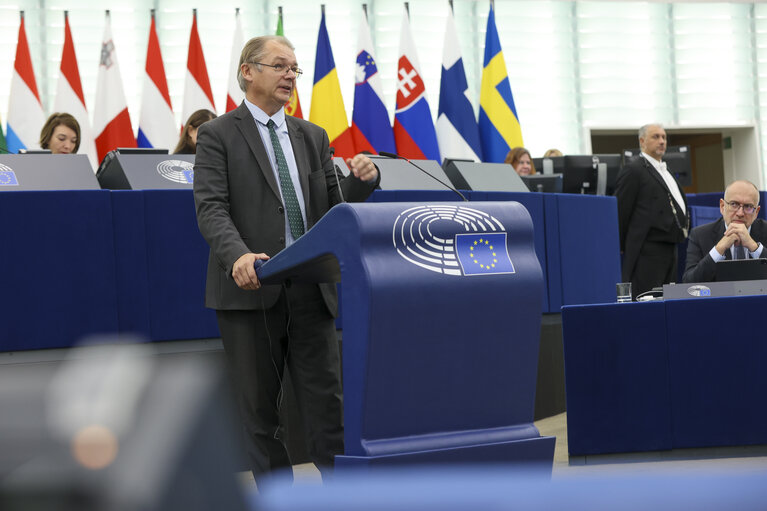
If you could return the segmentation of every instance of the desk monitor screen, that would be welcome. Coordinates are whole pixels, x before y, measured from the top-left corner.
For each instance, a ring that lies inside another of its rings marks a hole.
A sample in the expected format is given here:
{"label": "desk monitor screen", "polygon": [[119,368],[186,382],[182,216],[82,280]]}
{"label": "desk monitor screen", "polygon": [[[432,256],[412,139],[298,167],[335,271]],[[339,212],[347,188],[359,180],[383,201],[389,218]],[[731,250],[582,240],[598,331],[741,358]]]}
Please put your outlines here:
{"label": "desk monitor screen", "polygon": [[562,174],[552,174],[550,175],[537,174],[529,176],[520,176],[523,181],[531,192],[562,193],[563,187],[563,179]]}
{"label": "desk monitor screen", "polygon": [[169,154],[169,150],[160,148],[118,148],[117,150],[119,154],[144,154],[142,155],[151,154],[160,154],[164,155]]}
{"label": "desk monitor screen", "polygon": [[52,154],[51,150],[47,149],[19,149],[18,155],[19,154]]}
{"label": "desk monitor screen", "polygon": [[564,157],[565,161],[565,167],[563,171],[563,193],[588,194],[593,195],[597,193],[598,167],[599,160],[591,155],[568,155]]}
{"label": "desk monitor screen", "polygon": [[550,160],[552,168],[552,173],[559,174],[563,173],[565,166],[565,156],[560,157],[540,158],[532,158],[533,165],[537,173],[550,174],[545,171],[547,165],[543,160]]}
{"label": "desk monitor screen", "polygon": [[726,260],[718,261],[715,266],[715,279],[717,282],[730,281],[762,280],[767,279],[767,259],[758,259]]}
{"label": "desk monitor screen", "polygon": [[[691,150],[689,145],[682,145],[680,146],[668,146],[662,160],[666,162],[668,170],[673,174],[682,187],[692,186]],[[627,164],[640,156],[641,151],[638,147],[631,149],[627,149],[623,151],[623,165]]]}

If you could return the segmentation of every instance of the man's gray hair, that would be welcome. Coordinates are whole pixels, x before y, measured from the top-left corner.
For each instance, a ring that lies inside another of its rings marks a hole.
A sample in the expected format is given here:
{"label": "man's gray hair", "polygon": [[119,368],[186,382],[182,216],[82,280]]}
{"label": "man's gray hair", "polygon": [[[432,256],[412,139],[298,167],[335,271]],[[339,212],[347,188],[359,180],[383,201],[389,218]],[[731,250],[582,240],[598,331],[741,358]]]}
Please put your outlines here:
{"label": "man's gray hair", "polygon": [[657,126],[663,129],[663,125],[659,123],[650,123],[644,125],[639,128],[638,135],[639,138],[645,138],[648,129],[652,126]]}
{"label": "man's gray hair", "polygon": [[[237,78],[240,89],[245,93],[247,88],[247,82],[242,75],[241,70],[242,64],[259,62],[265,57],[267,52],[265,48],[268,41],[275,41],[290,48],[291,50],[295,49],[291,42],[284,36],[267,35],[252,38],[245,44],[242,50],[237,71]],[[260,71],[262,66],[258,66]]]}

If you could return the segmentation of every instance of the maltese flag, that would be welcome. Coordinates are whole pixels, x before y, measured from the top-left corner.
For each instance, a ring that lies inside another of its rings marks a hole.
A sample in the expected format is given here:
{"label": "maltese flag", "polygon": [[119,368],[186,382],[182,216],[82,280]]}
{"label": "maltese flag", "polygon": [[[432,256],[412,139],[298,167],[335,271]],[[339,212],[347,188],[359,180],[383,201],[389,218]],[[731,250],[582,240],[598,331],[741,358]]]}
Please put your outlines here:
{"label": "maltese flag", "polygon": [[408,12],[405,7],[401,27],[400,54],[397,74],[398,78],[395,117],[393,129],[398,154],[406,158],[440,160],[440,153],[432,117],[426,96],[425,86],[420,73],[420,66],[410,28]]}
{"label": "maltese flag", "polygon": [[154,10],[152,10],[143,89],[137,141],[139,147],[150,148],[160,148],[172,151],[178,140],[178,128],[173,112],[158,37],[157,38]]}
{"label": "maltese flag", "polygon": [[230,59],[230,71],[227,90],[226,109],[227,112],[237,108],[242,102],[245,96],[243,91],[241,90],[237,79],[239,67],[239,61],[241,52],[244,45],[244,38],[240,15],[239,8],[236,8],[235,18],[235,28]]}
{"label": "maltese flag", "polygon": [[60,76],[58,81],[54,112],[69,113],[75,117],[80,127],[80,143],[78,153],[87,155],[94,171],[98,168],[99,162],[97,155],[96,147],[92,132],[81,83],[80,74],[68,17],[68,11],[64,11],[65,23],[65,36],[60,67]]}
{"label": "maltese flag", "polygon": [[100,162],[108,152],[120,147],[136,147],[136,141],[133,131],[123,87],[114,43],[111,28],[110,15],[108,9],[106,13],[105,28],[102,42],[94,110],[93,131],[97,134],[95,139],[98,157]]}
{"label": "maltese flag", "polygon": [[39,148],[39,136],[46,119],[44,114],[37,87],[24,23],[24,11],[20,12],[20,22],[14,68],[11,81],[9,108],[7,122],[6,142],[8,151],[15,154],[21,149],[28,149]]}
{"label": "maltese flag", "polygon": [[196,9],[193,9],[193,22],[191,30],[189,47],[182,114],[182,122],[185,124],[191,114],[200,109],[207,109],[214,113],[216,112],[202,47],[198,32],[197,23]]}

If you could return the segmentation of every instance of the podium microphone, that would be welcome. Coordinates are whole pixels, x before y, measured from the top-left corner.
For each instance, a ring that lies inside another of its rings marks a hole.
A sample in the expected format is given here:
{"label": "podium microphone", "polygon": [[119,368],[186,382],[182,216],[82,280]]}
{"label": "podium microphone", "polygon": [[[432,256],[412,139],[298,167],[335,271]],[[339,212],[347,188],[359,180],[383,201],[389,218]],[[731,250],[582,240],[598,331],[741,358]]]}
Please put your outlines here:
{"label": "podium microphone", "polygon": [[341,171],[334,161],[333,162],[334,157],[335,149],[334,147],[330,147],[330,158],[333,163],[334,167],[334,174],[337,185],[338,191],[342,202],[344,203],[346,202],[341,188],[339,179],[337,174]]}
{"label": "podium microphone", "polygon": [[403,160],[407,162],[431,178],[435,180],[441,184],[445,187],[451,190],[461,197],[463,201],[469,202],[468,200],[462,193],[452,186],[444,182],[438,178],[422,168],[409,159],[396,154],[382,151],[381,150],[378,154],[385,157],[395,159],[399,159]]}

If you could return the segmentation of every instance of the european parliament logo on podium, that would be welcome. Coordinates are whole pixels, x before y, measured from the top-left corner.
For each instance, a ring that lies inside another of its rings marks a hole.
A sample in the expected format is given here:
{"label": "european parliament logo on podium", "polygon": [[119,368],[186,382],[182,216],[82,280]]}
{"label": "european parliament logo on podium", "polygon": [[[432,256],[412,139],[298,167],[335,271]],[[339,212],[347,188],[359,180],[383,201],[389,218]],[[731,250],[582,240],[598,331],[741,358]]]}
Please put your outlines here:
{"label": "european parliament logo on podium", "polygon": [[393,243],[398,254],[410,263],[430,271],[447,275],[464,276],[510,274],[516,272],[508,253],[507,242],[507,233],[502,223],[494,217],[484,212],[470,207],[446,205],[427,205],[407,209],[398,215],[393,225]]}
{"label": "european parliament logo on podium", "polygon": [[19,182],[15,173],[11,168],[5,165],[0,164],[0,186],[19,186]]}
{"label": "european parliament logo on podium", "polygon": [[161,177],[173,182],[184,184],[192,184],[194,176],[194,165],[189,162],[181,160],[164,160],[157,165],[157,170]]}

